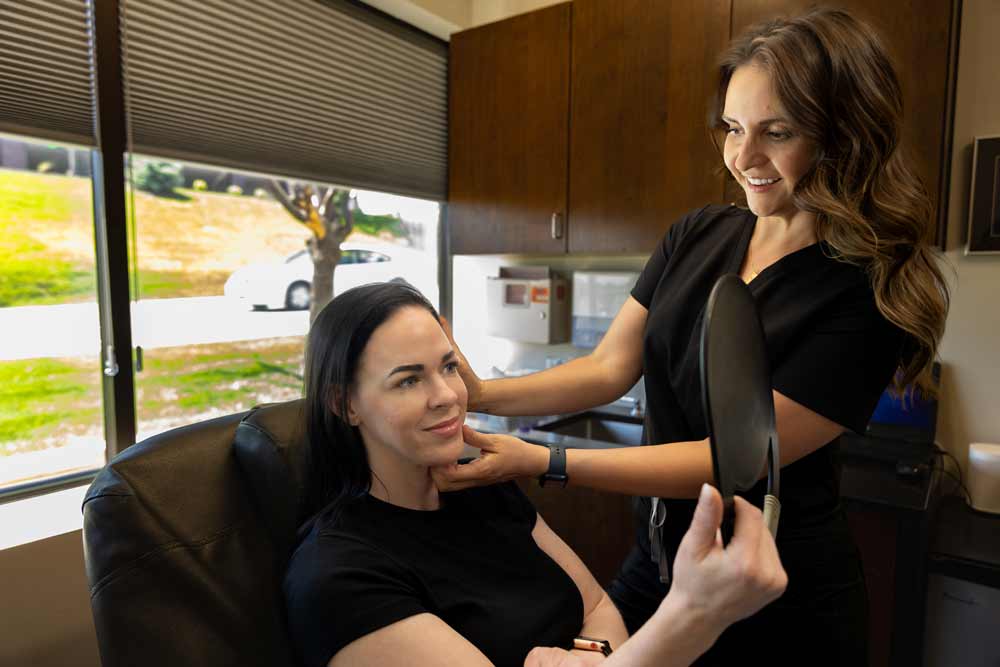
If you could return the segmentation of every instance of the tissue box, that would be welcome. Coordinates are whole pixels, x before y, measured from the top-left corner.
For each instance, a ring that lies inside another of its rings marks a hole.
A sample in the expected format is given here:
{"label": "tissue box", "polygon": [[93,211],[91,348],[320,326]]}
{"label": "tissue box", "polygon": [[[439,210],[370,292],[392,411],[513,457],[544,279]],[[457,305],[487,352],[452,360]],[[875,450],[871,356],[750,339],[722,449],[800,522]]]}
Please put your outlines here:
{"label": "tissue box", "polygon": [[972,507],[979,511],[1000,514],[1000,444],[972,443],[969,448],[968,487]]}

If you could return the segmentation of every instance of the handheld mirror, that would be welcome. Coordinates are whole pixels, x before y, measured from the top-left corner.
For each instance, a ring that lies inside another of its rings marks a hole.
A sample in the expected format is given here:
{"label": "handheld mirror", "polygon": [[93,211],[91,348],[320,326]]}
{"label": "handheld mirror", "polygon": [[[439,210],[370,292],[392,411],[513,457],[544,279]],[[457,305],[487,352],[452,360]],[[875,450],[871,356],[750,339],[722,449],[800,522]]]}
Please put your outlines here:
{"label": "handheld mirror", "polygon": [[734,513],[734,495],[748,491],[756,484],[767,465],[768,483],[763,516],[773,537],[776,533],[780,505],[778,501],[779,482],[778,447],[770,373],[762,325],[750,290],[737,275],[726,274],[717,281],[708,299],[702,325],[700,352],[700,364],[703,407],[710,439],[715,482],[724,502],[722,530],[723,539],[727,544],[732,534]]}

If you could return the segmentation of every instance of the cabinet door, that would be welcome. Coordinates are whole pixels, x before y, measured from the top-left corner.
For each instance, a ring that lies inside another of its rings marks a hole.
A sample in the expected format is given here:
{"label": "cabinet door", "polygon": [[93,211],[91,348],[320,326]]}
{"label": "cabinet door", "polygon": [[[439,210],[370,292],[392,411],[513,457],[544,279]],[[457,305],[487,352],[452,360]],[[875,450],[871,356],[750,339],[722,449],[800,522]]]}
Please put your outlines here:
{"label": "cabinet door", "polygon": [[729,41],[730,1],[668,2],[660,0],[575,0],[573,10],[572,78],[569,211],[569,252],[649,252],[676,218],[689,209],[722,200],[723,180],[718,168],[723,164],[709,137],[706,126],[707,108],[712,91],[714,62]]}
{"label": "cabinet door", "polygon": [[[838,0],[836,6],[871,24],[883,39],[900,79],[904,101],[904,125],[902,144],[904,152],[923,181],[937,213],[937,242],[943,245],[946,202],[941,202],[942,192],[946,193],[949,161],[944,158],[951,154],[950,121],[953,107],[952,60],[955,56],[953,38],[954,9],[952,0],[910,0],[901,7],[899,3],[864,0]],[[780,15],[794,15],[814,5],[814,0],[734,0],[732,28],[734,37],[751,24]],[[741,198],[740,188],[730,179],[726,192],[733,200]]]}
{"label": "cabinet door", "polygon": [[[566,208],[571,4],[566,3],[454,34],[450,42],[449,193],[448,208],[451,248],[453,254],[490,253],[564,253],[566,248],[565,220]],[[563,230],[553,235],[553,214],[559,215]]]}

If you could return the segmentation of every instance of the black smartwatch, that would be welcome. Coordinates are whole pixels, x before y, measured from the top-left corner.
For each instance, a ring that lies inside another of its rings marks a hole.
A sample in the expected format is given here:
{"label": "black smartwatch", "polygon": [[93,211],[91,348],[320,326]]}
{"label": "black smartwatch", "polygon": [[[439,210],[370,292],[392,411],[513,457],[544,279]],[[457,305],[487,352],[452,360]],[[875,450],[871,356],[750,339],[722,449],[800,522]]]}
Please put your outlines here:
{"label": "black smartwatch", "polygon": [[567,465],[565,449],[559,445],[548,445],[550,454],[548,470],[544,474],[539,477],[539,484],[544,487],[547,482],[559,483],[564,488],[568,481],[568,476],[566,472]]}

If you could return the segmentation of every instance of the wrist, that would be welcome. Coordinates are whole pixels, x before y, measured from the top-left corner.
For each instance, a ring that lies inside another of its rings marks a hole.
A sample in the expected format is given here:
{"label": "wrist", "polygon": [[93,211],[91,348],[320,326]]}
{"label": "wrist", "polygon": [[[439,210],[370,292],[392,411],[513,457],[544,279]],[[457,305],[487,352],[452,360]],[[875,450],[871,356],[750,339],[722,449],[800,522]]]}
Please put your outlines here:
{"label": "wrist", "polygon": [[529,454],[526,459],[526,466],[525,477],[532,478],[539,478],[548,471],[549,466],[550,452],[548,447],[536,445],[528,443],[528,450]]}
{"label": "wrist", "polygon": [[675,589],[670,591],[653,617],[662,617],[664,625],[669,625],[674,633],[681,637],[694,646],[704,646],[700,649],[699,654],[712,645],[718,638],[727,625],[720,619],[718,614],[711,614],[705,606],[693,602],[685,594],[677,592]]}
{"label": "wrist", "polygon": [[478,379],[472,386],[467,385],[468,396],[467,401],[467,410],[471,412],[485,412],[487,407],[485,398],[486,394],[486,387],[487,381]]}

